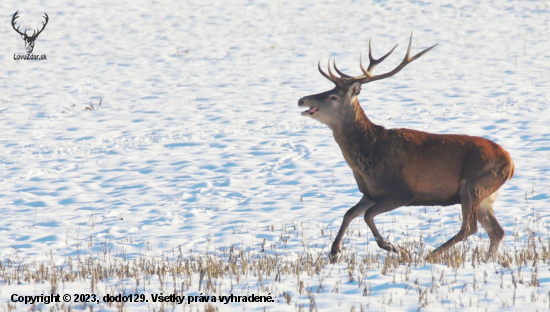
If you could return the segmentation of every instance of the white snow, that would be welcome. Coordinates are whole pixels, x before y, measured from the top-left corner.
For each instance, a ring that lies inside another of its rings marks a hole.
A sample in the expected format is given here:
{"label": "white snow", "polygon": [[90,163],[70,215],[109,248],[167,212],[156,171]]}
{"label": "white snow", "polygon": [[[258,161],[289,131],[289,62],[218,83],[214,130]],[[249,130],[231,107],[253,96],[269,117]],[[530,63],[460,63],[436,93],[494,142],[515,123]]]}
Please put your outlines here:
{"label": "white snow", "polygon": [[[516,176],[502,187],[495,203],[495,213],[507,233],[499,252],[525,247],[532,230],[538,249],[548,248],[550,211],[550,3],[546,1],[268,1],[96,1],[80,2],[54,1],[10,1],[0,3],[3,14],[0,61],[0,257],[3,273],[20,264],[41,263],[63,267],[76,259],[93,257],[111,264],[140,258],[185,257],[226,259],[229,246],[250,255],[261,255],[262,243],[269,255],[280,254],[283,265],[307,254],[325,257],[346,211],[362,197],[328,127],[300,115],[297,99],[334,87],[317,72],[317,61],[335,57],[341,70],[359,76],[359,54],[367,52],[370,37],[376,58],[399,44],[393,54],[375,70],[378,74],[396,67],[405,53],[410,33],[414,31],[413,54],[436,43],[440,45],[392,78],[365,85],[358,100],[371,120],[388,128],[403,127],[439,133],[458,133],[485,137],[503,145],[516,163]],[[221,295],[272,294],[275,303],[214,303],[219,310],[286,311],[315,308],[327,311],[371,310],[376,311],[518,310],[547,311],[550,307],[550,268],[548,261],[507,267],[491,261],[473,267],[470,261],[459,269],[437,264],[415,267],[404,264],[385,275],[375,266],[350,278],[347,264],[323,265],[319,274],[283,274],[278,281],[274,274],[259,283],[257,276],[217,278]],[[455,234],[460,226],[460,207],[403,207],[375,219],[383,235],[398,244],[423,237],[425,254]],[[137,292],[143,294],[174,293],[171,276],[164,285],[155,274],[135,288],[129,278],[94,281],[99,295]],[[23,41],[8,24],[17,9],[22,28],[40,27],[44,11],[51,20],[36,42],[34,54],[47,54],[47,61],[15,61],[12,55],[25,53]],[[387,257],[377,246],[361,217],[353,222],[343,245],[359,259],[368,255]],[[0,277],[0,306],[7,311],[11,296],[50,294],[52,285],[46,282],[12,282]],[[57,285],[59,294],[92,293],[91,279]],[[159,310],[160,303],[126,303],[125,310]],[[481,229],[464,246],[488,245],[487,234]],[[183,295],[200,295],[197,274]],[[32,306],[17,302],[15,310],[24,312]],[[203,303],[191,303],[186,309],[204,309]],[[530,285],[535,269],[540,286]],[[93,309],[118,310],[103,303]],[[291,295],[291,304],[287,306],[284,293]],[[512,278],[525,280],[515,286]],[[73,303],[73,309],[85,309]]]}

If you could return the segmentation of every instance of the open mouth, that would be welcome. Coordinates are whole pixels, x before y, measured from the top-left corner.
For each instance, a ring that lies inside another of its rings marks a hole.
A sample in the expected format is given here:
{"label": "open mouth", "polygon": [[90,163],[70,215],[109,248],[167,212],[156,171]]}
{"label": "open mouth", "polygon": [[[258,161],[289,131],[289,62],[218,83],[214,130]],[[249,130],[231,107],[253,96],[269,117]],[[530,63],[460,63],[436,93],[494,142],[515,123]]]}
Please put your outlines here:
{"label": "open mouth", "polygon": [[311,107],[307,110],[302,112],[301,115],[308,115],[310,116],[314,114],[318,109],[317,107]]}

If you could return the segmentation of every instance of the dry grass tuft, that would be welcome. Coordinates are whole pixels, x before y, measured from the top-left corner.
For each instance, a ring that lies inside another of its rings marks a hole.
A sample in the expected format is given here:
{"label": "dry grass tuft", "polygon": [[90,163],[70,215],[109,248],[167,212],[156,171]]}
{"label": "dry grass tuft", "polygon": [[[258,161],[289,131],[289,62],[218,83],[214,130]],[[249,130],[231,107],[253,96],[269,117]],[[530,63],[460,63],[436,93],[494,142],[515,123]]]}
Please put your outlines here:
{"label": "dry grass tuft", "polygon": [[[200,254],[186,255],[180,249],[170,255],[152,256],[140,255],[133,259],[108,255],[104,250],[95,255],[67,257],[62,265],[56,265],[51,261],[17,261],[6,259],[0,263],[0,279],[2,285],[48,284],[52,293],[70,293],[65,286],[73,283],[88,285],[87,292],[100,295],[108,293],[149,293],[159,291],[150,285],[153,279],[165,294],[185,295],[195,288],[206,295],[227,295],[233,292],[234,285],[253,279],[257,288],[256,293],[270,294],[282,304],[293,305],[301,311],[309,304],[309,311],[317,310],[316,294],[326,292],[338,293],[343,283],[357,283],[364,297],[371,296],[372,288],[366,277],[374,271],[393,278],[393,283],[400,276],[402,282],[411,282],[411,269],[420,268],[435,263],[451,268],[455,274],[455,283],[460,269],[480,266],[489,262],[499,266],[503,276],[506,269],[511,273],[513,285],[517,288],[518,283],[535,287],[539,286],[537,266],[550,261],[550,240],[535,235],[529,230],[523,247],[503,249],[493,258],[487,256],[487,242],[462,243],[435,257],[426,260],[425,244],[422,239],[408,241],[401,245],[397,254],[377,251],[359,255],[346,248],[340,256],[340,265],[347,270],[344,280],[337,281],[334,286],[326,284],[324,271],[332,270],[325,249],[307,247],[304,252],[290,256],[275,247],[267,248],[265,240],[258,245],[258,251],[238,249],[235,245]],[[432,300],[432,290],[453,280],[442,271],[440,275],[432,273],[432,289],[417,286],[419,307],[428,306]],[[78,304],[50,304],[47,308],[53,311],[67,311],[77,308],[85,310],[101,309],[95,305]],[[110,302],[103,304],[107,307],[121,311],[132,309],[131,303]],[[296,288],[291,292],[275,288],[273,284],[280,284],[291,279]],[[22,304],[7,303],[4,310],[13,311],[21,309]],[[521,269],[528,266],[532,267],[529,281],[525,281]],[[472,284],[464,285],[462,292],[472,287],[476,290],[480,282],[474,277]],[[318,285],[314,287],[304,283],[304,279],[313,277],[318,280]],[[205,305],[203,311],[217,311],[216,305]],[[160,310],[174,307],[175,303],[163,303]],[[532,301],[544,296],[533,293]],[[511,302],[505,301],[504,305],[515,304],[515,295]],[[398,300],[390,296],[389,303]]]}

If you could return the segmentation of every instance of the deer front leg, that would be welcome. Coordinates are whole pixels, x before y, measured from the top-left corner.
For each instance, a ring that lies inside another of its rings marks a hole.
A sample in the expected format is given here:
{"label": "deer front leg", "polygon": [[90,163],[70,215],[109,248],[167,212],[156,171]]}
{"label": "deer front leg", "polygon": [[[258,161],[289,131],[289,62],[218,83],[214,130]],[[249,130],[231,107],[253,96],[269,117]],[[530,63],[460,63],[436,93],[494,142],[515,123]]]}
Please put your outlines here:
{"label": "deer front leg", "polygon": [[341,244],[346,231],[348,227],[352,220],[359,216],[363,214],[371,207],[375,204],[372,200],[365,196],[363,196],[361,200],[354,206],[347,211],[344,216],[343,221],[335,240],[332,245],[331,251],[329,257],[330,262],[333,263],[337,262],[338,254],[341,249]]}
{"label": "deer front leg", "polygon": [[380,248],[397,253],[397,248],[392,245],[392,244],[382,237],[377,228],[373,220],[376,215],[387,212],[402,206],[402,204],[398,204],[392,201],[386,200],[382,200],[367,210],[364,216],[365,221],[373,234],[377,243]]}

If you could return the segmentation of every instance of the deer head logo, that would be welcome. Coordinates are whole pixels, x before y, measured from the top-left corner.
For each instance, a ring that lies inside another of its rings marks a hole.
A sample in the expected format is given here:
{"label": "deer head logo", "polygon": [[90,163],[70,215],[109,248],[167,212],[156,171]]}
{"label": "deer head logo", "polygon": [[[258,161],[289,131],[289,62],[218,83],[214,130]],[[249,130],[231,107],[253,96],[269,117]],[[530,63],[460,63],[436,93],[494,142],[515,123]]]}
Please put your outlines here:
{"label": "deer head logo", "polygon": [[25,46],[27,53],[32,53],[33,49],[34,49],[35,41],[40,33],[43,31],[47,24],[49,19],[48,14],[44,13],[45,22],[41,22],[43,23],[43,25],[42,29],[37,32],[37,30],[33,30],[33,34],[32,36],[28,36],[26,32],[27,32],[27,28],[24,32],[19,32],[19,25],[16,29],[15,25],[16,21],[15,20],[20,16],[17,16],[18,12],[17,10],[12,17],[12,21],[11,23],[13,28],[17,33],[21,35],[21,37],[25,42]]}

